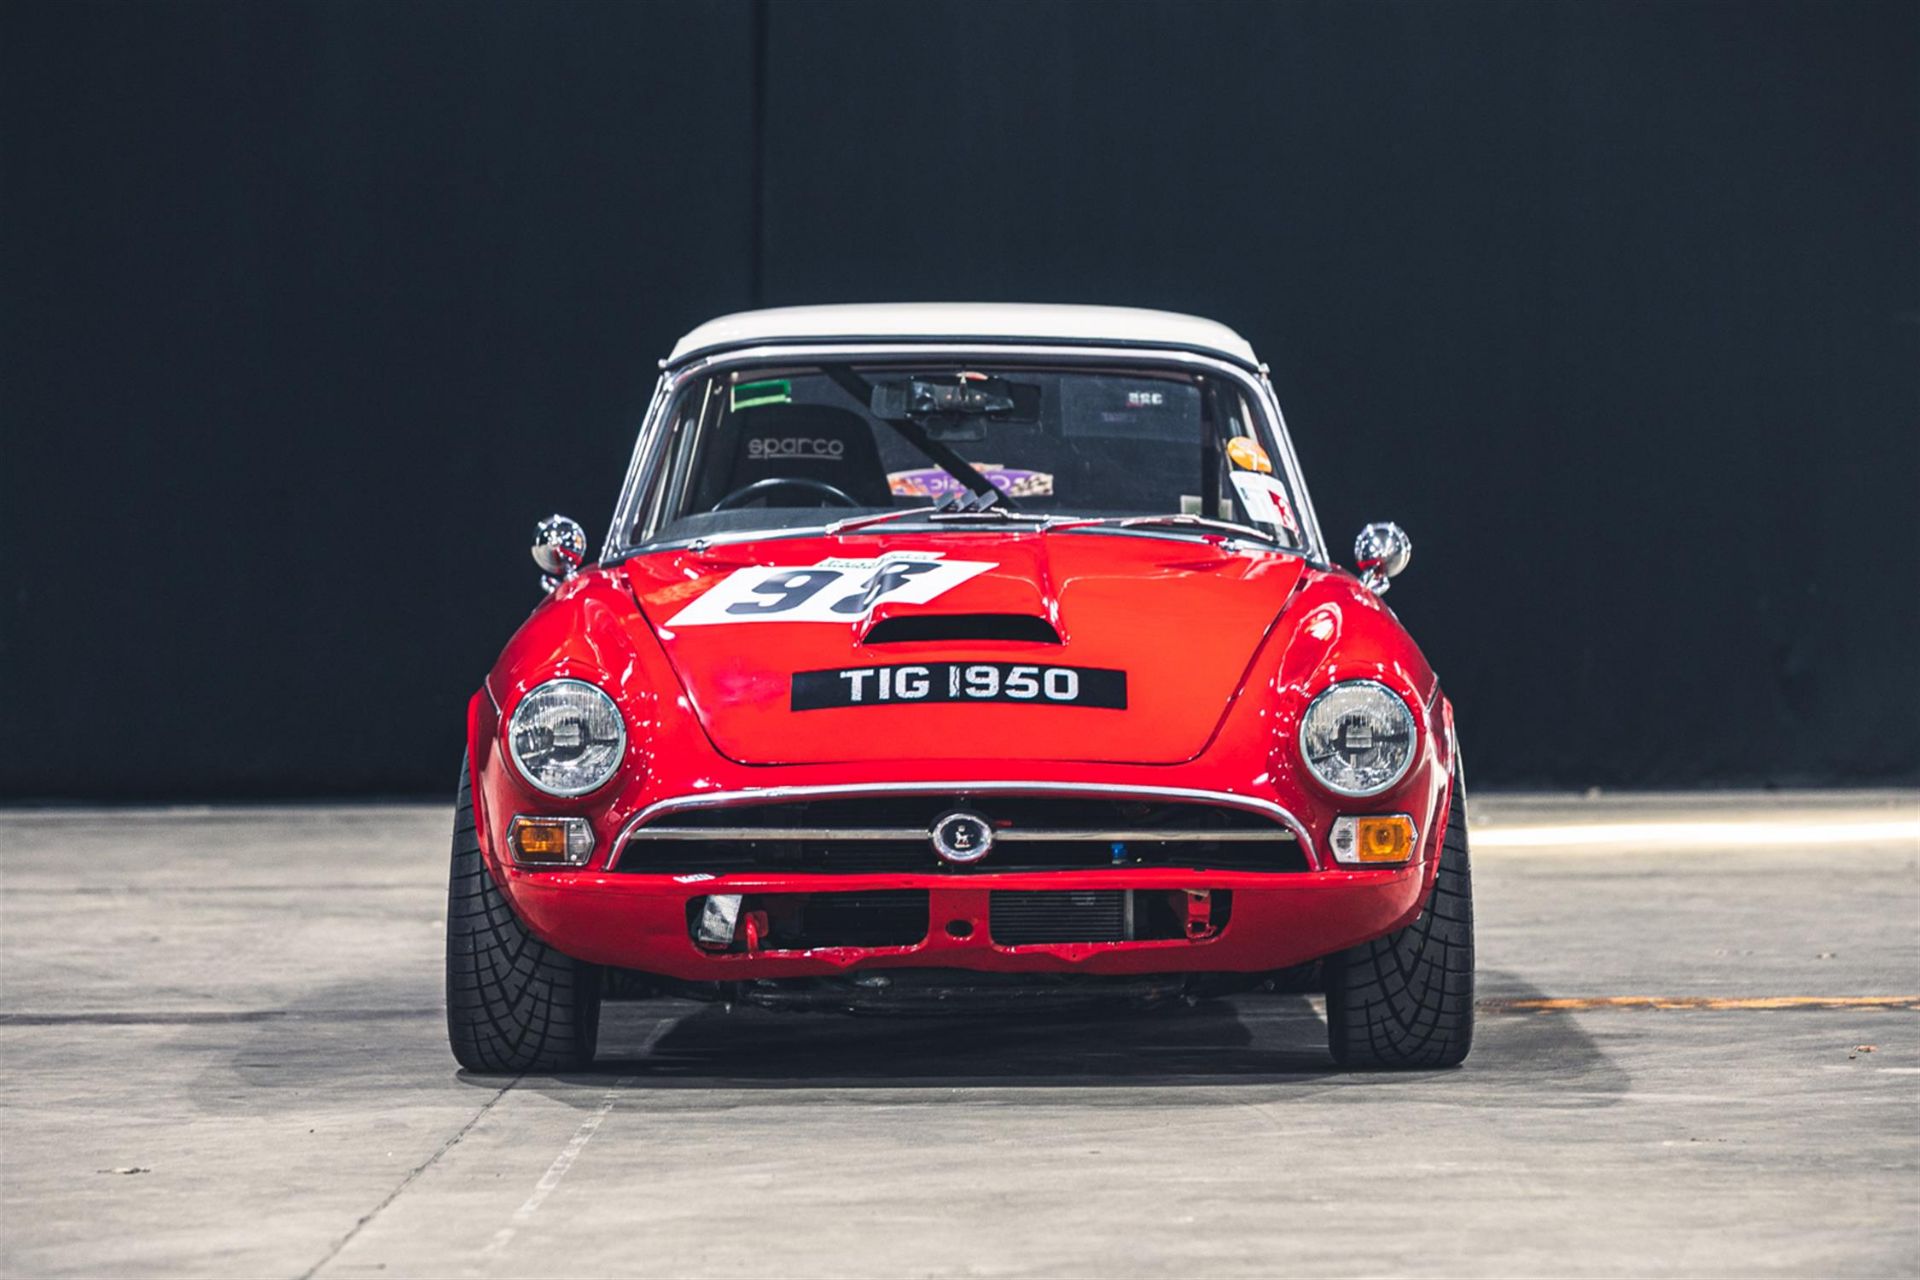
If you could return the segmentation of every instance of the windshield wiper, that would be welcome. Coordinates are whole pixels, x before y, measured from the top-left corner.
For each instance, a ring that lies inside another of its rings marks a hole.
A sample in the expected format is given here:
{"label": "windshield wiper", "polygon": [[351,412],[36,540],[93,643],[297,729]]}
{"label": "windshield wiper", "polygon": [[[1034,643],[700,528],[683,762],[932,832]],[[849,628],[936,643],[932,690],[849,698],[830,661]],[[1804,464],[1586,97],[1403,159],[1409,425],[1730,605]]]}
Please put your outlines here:
{"label": "windshield wiper", "polygon": [[1197,532],[1213,531],[1255,539],[1272,545],[1285,546],[1278,538],[1257,527],[1187,514],[1167,514],[1126,517],[1074,517],[1015,510],[996,505],[983,508],[962,507],[945,503],[849,518],[826,526],[823,532],[830,535],[862,529],[886,523],[918,517],[933,522],[1028,524],[1047,532],[1107,527],[1125,529],[1173,528]]}
{"label": "windshield wiper", "polygon": [[1034,523],[1049,527],[1060,518],[1039,513],[1014,510],[1000,506],[990,506],[983,508],[960,507],[937,509],[928,515],[929,521],[950,522],[995,521],[1005,523]]}
{"label": "windshield wiper", "polygon": [[919,517],[938,522],[991,522],[1029,524],[1051,527],[1061,518],[1036,513],[1012,510],[997,505],[980,508],[937,504],[844,519],[826,526],[823,533],[835,535],[900,520]]}
{"label": "windshield wiper", "polygon": [[1144,516],[1089,518],[1064,522],[1053,527],[1070,531],[1081,528],[1112,527],[1125,529],[1166,527],[1186,529],[1218,531],[1252,538],[1271,544],[1280,545],[1280,540],[1273,535],[1256,527],[1184,513],[1176,514],[1142,515]]}
{"label": "windshield wiper", "polygon": [[822,532],[832,535],[907,518],[931,514],[942,509],[937,505],[920,507],[847,518],[827,525]]}

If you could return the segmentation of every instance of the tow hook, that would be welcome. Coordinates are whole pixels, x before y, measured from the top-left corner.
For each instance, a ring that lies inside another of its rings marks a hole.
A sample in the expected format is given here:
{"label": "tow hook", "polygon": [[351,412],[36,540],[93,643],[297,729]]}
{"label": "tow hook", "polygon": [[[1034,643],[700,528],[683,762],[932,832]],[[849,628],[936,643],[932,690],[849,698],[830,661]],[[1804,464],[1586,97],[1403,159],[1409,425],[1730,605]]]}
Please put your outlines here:
{"label": "tow hook", "polygon": [[742,920],[742,928],[746,953],[751,955],[758,951],[769,930],[768,912],[761,910],[754,910],[745,913]]}
{"label": "tow hook", "polygon": [[1185,935],[1192,942],[1212,937],[1216,931],[1211,919],[1211,890],[1187,890],[1183,892],[1185,911]]}
{"label": "tow hook", "polygon": [[743,895],[713,895],[705,898],[695,930],[695,942],[705,950],[723,952],[733,949],[736,939],[742,942],[746,953],[752,954],[758,951],[768,934],[770,926],[768,912],[762,909],[743,910]]}

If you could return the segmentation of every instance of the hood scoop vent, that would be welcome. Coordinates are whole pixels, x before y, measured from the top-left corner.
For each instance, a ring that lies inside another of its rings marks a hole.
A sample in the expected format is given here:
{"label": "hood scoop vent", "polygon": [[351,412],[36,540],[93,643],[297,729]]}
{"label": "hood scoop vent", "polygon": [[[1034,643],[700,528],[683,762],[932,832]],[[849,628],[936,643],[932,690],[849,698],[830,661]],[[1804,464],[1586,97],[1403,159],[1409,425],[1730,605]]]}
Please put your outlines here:
{"label": "hood scoop vent", "polygon": [[998,640],[1061,644],[1061,636],[1045,618],[1026,614],[970,613],[966,614],[914,614],[893,616],[876,621],[861,639],[864,645],[913,642]]}

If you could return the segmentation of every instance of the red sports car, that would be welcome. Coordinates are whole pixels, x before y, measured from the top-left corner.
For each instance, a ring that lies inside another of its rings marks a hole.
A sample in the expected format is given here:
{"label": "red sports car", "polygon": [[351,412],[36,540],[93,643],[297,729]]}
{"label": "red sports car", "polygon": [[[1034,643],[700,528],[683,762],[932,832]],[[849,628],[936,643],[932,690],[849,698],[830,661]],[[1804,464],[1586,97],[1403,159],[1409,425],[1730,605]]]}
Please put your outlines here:
{"label": "red sports car", "polygon": [[799,307],[723,317],[689,333],[665,362],[598,563],[587,567],[581,527],[557,516],[541,524],[533,551],[548,590],[472,699],[453,845],[446,975],[451,1048],[464,1067],[493,1073],[578,1068],[593,1059],[603,995],[653,991],[794,1009],[926,1011],[998,1000],[1025,1010],[1092,1001],[1137,1004],[1323,981],[1332,1058],[1348,1067],[1448,1067],[1468,1054],[1473,1020],[1473,946],[1466,810],[1450,706],[1419,650],[1380,597],[1410,554],[1397,526],[1368,526],[1351,573],[1330,561],[1266,372],[1240,335],[1204,319],[1130,309],[984,305]]}

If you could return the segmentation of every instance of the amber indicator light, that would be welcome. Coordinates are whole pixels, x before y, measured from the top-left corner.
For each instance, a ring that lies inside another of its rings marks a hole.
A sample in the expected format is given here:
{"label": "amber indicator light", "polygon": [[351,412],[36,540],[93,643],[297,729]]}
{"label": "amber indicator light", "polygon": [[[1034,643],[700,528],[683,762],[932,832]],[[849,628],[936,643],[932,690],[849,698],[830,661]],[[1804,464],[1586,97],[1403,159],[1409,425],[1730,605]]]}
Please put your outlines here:
{"label": "amber indicator light", "polygon": [[1356,854],[1359,861],[1365,863],[1399,863],[1408,860],[1412,853],[1413,827],[1409,817],[1396,816],[1362,817],[1356,823]]}
{"label": "amber indicator light", "polygon": [[525,861],[544,861],[563,862],[567,860],[568,848],[568,830],[565,824],[558,822],[546,822],[521,818],[516,820],[513,831],[514,841],[519,858]]}

